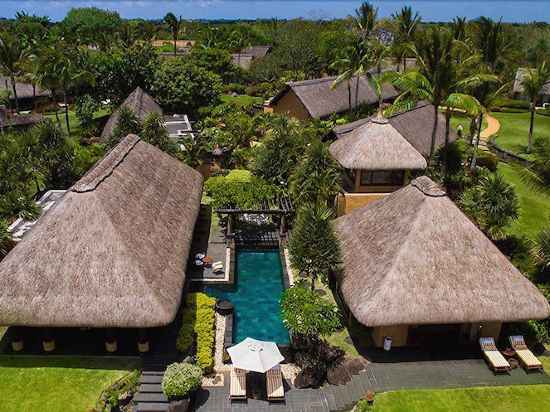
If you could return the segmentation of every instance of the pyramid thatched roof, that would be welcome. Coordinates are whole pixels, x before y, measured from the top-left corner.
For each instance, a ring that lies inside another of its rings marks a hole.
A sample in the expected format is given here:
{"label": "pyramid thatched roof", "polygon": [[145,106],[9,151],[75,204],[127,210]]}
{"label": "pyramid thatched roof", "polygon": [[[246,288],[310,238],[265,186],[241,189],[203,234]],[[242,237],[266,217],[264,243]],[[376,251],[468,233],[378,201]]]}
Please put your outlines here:
{"label": "pyramid thatched roof", "polygon": [[[423,101],[418,103],[416,107],[410,110],[394,114],[388,118],[391,125],[404,137],[409,141],[413,147],[425,157],[429,157],[431,142],[431,137],[434,121],[434,106]],[[338,139],[342,137],[368,122],[373,117],[369,117],[350,123],[336,127],[332,130]],[[436,132],[436,149],[444,145],[445,139],[445,119],[443,114],[439,113],[438,126]],[[449,138],[449,142],[454,142],[458,137],[456,133],[451,128]]]}
{"label": "pyramid thatched roof", "polygon": [[428,177],[420,177],[404,188],[384,198],[336,219],[336,230],[343,250],[344,271],[340,285],[343,297],[354,316],[361,323],[370,327],[395,325],[465,323],[496,321],[516,321],[547,318],[550,314],[550,308],[547,300],[533,284],[513,266],[495,246]]}
{"label": "pyramid thatched roof", "polygon": [[346,169],[377,170],[406,170],[425,169],[427,164],[424,158],[395,128],[387,119],[378,116],[370,119],[364,124],[348,133],[331,144],[329,149],[332,156]]}
{"label": "pyramid thatched roof", "polygon": [[118,122],[120,110],[123,107],[130,109],[142,123],[149,114],[155,112],[161,115],[163,114],[162,108],[157,104],[153,98],[139,87],[137,87],[125,100],[117,110],[115,110],[109,118],[101,134],[101,140],[105,142],[111,138],[115,128],[116,128]]}
{"label": "pyramid thatched roof", "polygon": [[129,135],[67,192],[34,226],[0,264],[0,325],[68,327],[154,327],[164,325],[172,321],[178,308],[185,279],[185,271],[196,218],[199,211],[203,180],[199,173],[134,135]]}
{"label": "pyramid thatched roof", "polygon": [[[336,77],[325,77],[323,78],[287,83],[286,87],[276,96],[271,100],[271,104],[275,104],[279,100],[291,89],[304,106],[312,118],[321,118],[326,117],[334,113],[340,113],[349,110],[349,98],[347,82],[340,83],[336,88],[331,89]],[[373,88],[369,82],[366,76],[360,76],[358,80],[356,76],[351,82],[351,93],[352,107],[355,107],[357,81],[359,82],[358,104],[369,104],[373,105],[378,103],[378,98]],[[382,88],[382,97],[384,101],[390,100],[397,97],[398,93],[393,86],[386,84]]]}

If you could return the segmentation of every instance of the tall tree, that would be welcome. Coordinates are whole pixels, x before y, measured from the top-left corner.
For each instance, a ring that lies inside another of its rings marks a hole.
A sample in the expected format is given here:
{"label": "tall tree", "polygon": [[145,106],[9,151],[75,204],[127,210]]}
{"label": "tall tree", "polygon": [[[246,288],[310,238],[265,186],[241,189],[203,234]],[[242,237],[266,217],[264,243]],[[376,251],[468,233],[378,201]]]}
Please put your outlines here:
{"label": "tall tree", "polygon": [[173,14],[174,13],[168,12],[164,18],[164,21],[168,26],[171,32],[174,44],[174,56],[178,55],[177,54],[177,42],[181,24],[182,20],[180,15],[179,19]]}
{"label": "tall tree", "polygon": [[532,143],[536,108],[537,99],[538,99],[542,88],[550,79],[550,66],[543,62],[539,66],[532,70],[528,70],[524,78],[521,83],[525,93],[528,97],[530,101],[530,125],[529,129],[527,153],[531,153],[533,141]]}
{"label": "tall tree", "polygon": [[16,78],[23,73],[23,68],[29,56],[29,52],[15,36],[6,31],[0,31],[0,71],[10,78],[15,104],[16,112],[19,112],[19,104],[16,85]]}
{"label": "tall tree", "polygon": [[355,10],[355,16],[353,19],[354,25],[361,39],[364,40],[372,35],[377,23],[378,9],[371,4],[367,1],[362,3],[359,8]]}
{"label": "tall tree", "polygon": [[505,42],[503,28],[501,21],[496,22],[489,18],[485,17],[481,17],[476,22],[477,31],[476,29],[476,42],[481,54],[483,63],[487,65],[492,72],[496,72],[498,66],[502,59],[502,57],[505,47]]}
{"label": "tall tree", "polygon": [[412,43],[414,40],[416,32],[420,24],[421,19],[418,13],[413,13],[411,6],[404,6],[399,13],[391,14],[394,21],[396,38],[395,37],[394,44],[395,52],[402,62],[403,71],[406,71],[406,58],[407,49],[406,45]]}

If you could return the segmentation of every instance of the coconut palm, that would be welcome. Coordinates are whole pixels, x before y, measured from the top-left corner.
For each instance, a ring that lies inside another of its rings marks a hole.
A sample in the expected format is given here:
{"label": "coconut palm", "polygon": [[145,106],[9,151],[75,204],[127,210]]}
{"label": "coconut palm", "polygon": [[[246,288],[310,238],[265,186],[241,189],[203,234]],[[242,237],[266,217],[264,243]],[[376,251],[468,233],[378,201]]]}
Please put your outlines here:
{"label": "coconut palm", "polygon": [[173,14],[174,13],[168,12],[164,18],[164,22],[168,25],[172,35],[174,44],[174,56],[178,55],[177,54],[177,42],[181,24],[182,20],[180,15],[179,19]]}
{"label": "coconut palm", "polygon": [[368,2],[363,2],[359,8],[355,10],[355,16],[353,19],[354,25],[360,36],[362,40],[364,40],[371,36],[376,26],[377,22],[378,9]]}
{"label": "coconut palm", "polygon": [[29,56],[29,52],[28,49],[24,48],[19,40],[10,33],[6,31],[2,31],[0,34],[0,71],[10,78],[10,80],[14,97],[16,112],[19,112],[19,104],[16,86],[16,77],[20,76],[23,72],[23,67]]}
{"label": "coconut palm", "polygon": [[403,71],[406,71],[406,55],[407,49],[406,45],[410,43],[414,40],[416,32],[420,24],[421,19],[418,13],[413,13],[412,8],[408,6],[404,6],[400,12],[392,15],[394,21],[396,38],[395,37],[394,45],[395,51],[402,62]]}
{"label": "coconut palm", "polygon": [[502,54],[506,48],[502,24],[501,21],[496,22],[489,18],[485,17],[481,17],[476,22],[476,34],[475,39],[481,54],[483,63],[487,65],[492,72],[495,72],[499,63],[502,59]]}
{"label": "coconut palm", "polygon": [[550,227],[546,227],[539,233],[534,243],[532,250],[532,254],[537,264],[544,269],[550,269]]}
{"label": "coconut palm", "polygon": [[454,39],[458,41],[465,41],[466,39],[466,31],[467,21],[465,17],[455,17],[450,24],[452,34]]}
{"label": "coconut palm", "polygon": [[525,93],[528,97],[530,101],[530,125],[529,129],[527,153],[531,153],[532,149],[532,141],[534,126],[536,107],[536,103],[542,88],[550,78],[550,66],[544,62],[536,68],[528,71],[521,83]]}
{"label": "coconut palm", "polygon": [[342,51],[340,58],[333,62],[330,67],[337,70],[340,72],[339,76],[335,79],[331,86],[333,90],[345,81],[347,83],[349,111],[351,112],[353,108],[351,87],[353,78],[357,77],[355,102],[357,108],[359,80],[357,73],[360,69],[361,64],[364,54],[365,49],[361,45],[363,42],[357,39],[356,44],[352,46],[349,46]]}

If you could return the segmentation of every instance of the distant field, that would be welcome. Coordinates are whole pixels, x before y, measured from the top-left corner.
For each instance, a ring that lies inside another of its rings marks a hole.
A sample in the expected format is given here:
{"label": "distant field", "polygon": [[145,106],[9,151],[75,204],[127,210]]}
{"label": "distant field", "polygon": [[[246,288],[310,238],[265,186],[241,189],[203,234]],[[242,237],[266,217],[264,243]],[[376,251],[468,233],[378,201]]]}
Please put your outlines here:
{"label": "distant field", "polygon": [[233,103],[237,105],[244,106],[255,104],[262,104],[264,100],[260,97],[256,97],[247,95],[238,95],[234,96],[227,94],[221,96],[221,101],[224,103]]}
{"label": "distant field", "polygon": [[0,411],[5,412],[38,411],[58,412],[83,412],[90,411],[94,406],[102,390],[106,388],[131,370],[137,367],[135,361],[114,359],[106,359],[99,361],[83,358],[70,357],[48,358],[42,357],[0,356]]}
{"label": "distant field", "polygon": [[[495,141],[497,145],[503,148],[528,159],[530,156],[527,152],[529,124],[530,124],[530,113],[491,113],[501,124],[501,128],[497,136]],[[534,140],[538,138],[543,138],[550,139],[550,116],[539,115],[535,115]]]}

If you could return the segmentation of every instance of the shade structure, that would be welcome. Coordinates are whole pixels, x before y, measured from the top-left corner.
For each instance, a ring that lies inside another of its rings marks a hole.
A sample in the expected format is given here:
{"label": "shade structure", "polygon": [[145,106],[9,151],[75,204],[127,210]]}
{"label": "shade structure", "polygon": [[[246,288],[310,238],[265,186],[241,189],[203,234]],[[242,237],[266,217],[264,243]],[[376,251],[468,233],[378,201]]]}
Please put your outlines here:
{"label": "shade structure", "polygon": [[280,363],[284,358],[281,354],[277,346],[274,342],[270,342],[262,341],[247,337],[243,341],[227,350],[230,356],[234,367],[241,369],[262,373],[264,373]]}

